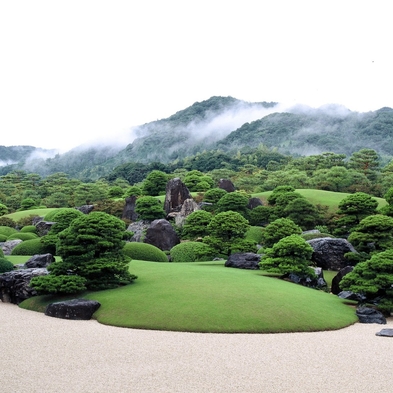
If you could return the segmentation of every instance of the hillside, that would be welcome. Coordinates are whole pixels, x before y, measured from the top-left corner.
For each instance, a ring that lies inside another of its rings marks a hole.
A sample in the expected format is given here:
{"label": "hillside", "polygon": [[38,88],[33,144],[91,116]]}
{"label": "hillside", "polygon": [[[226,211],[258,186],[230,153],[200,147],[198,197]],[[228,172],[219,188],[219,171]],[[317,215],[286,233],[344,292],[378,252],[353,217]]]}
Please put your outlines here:
{"label": "hillside", "polygon": [[275,148],[278,153],[289,155],[309,155],[330,152],[344,154],[348,157],[354,152],[364,148],[374,149],[387,163],[393,156],[393,108],[382,108],[376,111],[364,113],[352,112],[345,108],[335,105],[314,109],[306,107],[293,107],[282,113],[277,103],[271,102],[250,103],[230,97],[212,97],[205,101],[197,102],[167,118],[155,121],[130,129],[128,146],[81,146],[63,154],[27,146],[0,147],[0,174],[5,174],[17,168],[37,173],[43,176],[58,172],[64,172],[73,177],[88,181],[109,175],[117,166],[129,163],[138,163],[149,164],[154,162],[169,163],[209,152],[215,152],[234,157],[239,150],[245,151],[249,148],[255,148],[262,144],[270,149]]}

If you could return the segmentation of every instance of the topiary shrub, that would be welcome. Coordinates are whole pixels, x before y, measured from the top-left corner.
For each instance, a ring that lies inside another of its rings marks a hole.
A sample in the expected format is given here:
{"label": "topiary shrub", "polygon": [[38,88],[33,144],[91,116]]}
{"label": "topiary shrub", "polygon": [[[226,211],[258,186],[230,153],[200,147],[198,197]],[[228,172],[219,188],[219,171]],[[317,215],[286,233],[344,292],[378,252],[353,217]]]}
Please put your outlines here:
{"label": "topiary shrub", "polygon": [[55,218],[58,213],[66,212],[71,211],[73,212],[77,210],[73,208],[58,208],[48,213],[44,216],[44,220],[47,221],[51,222],[55,222],[56,220]]}
{"label": "topiary shrub", "polygon": [[18,233],[18,231],[14,228],[13,228],[6,226],[0,226],[0,234],[8,237],[13,234]]}
{"label": "topiary shrub", "polygon": [[263,228],[258,226],[250,226],[247,231],[245,237],[245,239],[253,242],[257,244],[261,244],[262,242],[262,238]]}
{"label": "topiary shrub", "polygon": [[40,238],[35,239],[27,240],[19,244],[12,250],[11,255],[29,255],[44,254],[50,252],[45,244],[42,243]]}
{"label": "topiary shrub", "polygon": [[20,232],[25,233],[35,233],[36,235],[37,231],[36,226],[32,225],[27,225],[23,227],[20,230]]}
{"label": "topiary shrub", "polygon": [[184,242],[179,244],[175,246],[170,250],[170,254],[172,262],[187,262],[208,261],[213,258],[213,252],[211,248],[207,244],[199,242],[194,242]]}
{"label": "topiary shrub", "polygon": [[0,273],[3,273],[8,272],[14,270],[14,265],[8,260],[2,257],[0,257]]}
{"label": "topiary shrub", "polygon": [[85,278],[75,275],[61,275],[57,276],[48,274],[43,276],[33,277],[30,283],[30,285],[34,287],[38,294],[60,294],[58,295],[77,293],[86,290],[86,286],[85,285],[87,280]]}
{"label": "topiary shrub", "polygon": [[13,234],[7,238],[7,241],[12,240],[19,239],[24,241],[38,238],[38,236],[37,234],[25,232],[25,233],[18,232],[18,233]]}
{"label": "topiary shrub", "polygon": [[0,242],[4,242],[8,240],[7,239],[8,236],[1,234],[0,235]]}
{"label": "topiary shrub", "polygon": [[133,259],[140,260],[158,262],[168,262],[168,258],[164,252],[158,248],[152,245],[146,243],[134,242],[130,242],[125,244],[123,250],[125,254]]}

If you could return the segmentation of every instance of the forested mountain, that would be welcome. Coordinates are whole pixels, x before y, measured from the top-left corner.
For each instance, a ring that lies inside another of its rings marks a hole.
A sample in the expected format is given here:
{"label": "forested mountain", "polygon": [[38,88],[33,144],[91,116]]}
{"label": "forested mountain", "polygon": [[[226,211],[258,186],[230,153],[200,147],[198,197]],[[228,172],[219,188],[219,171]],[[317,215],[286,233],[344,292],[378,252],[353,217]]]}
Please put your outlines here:
{"label": "forested mountain", "polygon": [[[176,113],[168,118],[155,121],[130,129],[129,145],[120,146],[81,146],[64,154],[58,154],[29,146],[0,147],[0,175],[16,169],[21,169],[37,173],[43,176],[58,172],[63,172],[85,181],[94,180],[109,175],[119,166],[129,163],[140,163],[148,165],[157,161],[166,164],[187,162],[191,168],[193,160],[201,160],[206,154],[209,161],[214,154],[214,163],[210,162],[206,166],[210,171],[212,165],[223,165],[231,160],[239,151],[245,154],[261,145],[280,154],[291,155],[310,155],[328,152],[344,154],[348,157],[354,152],[364,148],[374,149],[387,163],[393,156],[393,108],[383,108],[373,112],[362,113],[352,112],[340,106],[329,106],[316,109],[305,107],[294,107],[283,111],[276,102],[249,103],[230,97],[212,97],[205,101],[195,103],[189,107]],[[47,153],[52,153],[52,158],[45,158]]]}

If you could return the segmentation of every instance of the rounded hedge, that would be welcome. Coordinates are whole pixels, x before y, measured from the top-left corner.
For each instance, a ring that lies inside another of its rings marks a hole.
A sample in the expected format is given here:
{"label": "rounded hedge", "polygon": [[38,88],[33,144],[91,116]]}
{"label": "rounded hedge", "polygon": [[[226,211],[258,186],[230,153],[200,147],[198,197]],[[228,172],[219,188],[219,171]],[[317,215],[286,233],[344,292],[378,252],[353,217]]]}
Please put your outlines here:
{"label": "rounded hedge", "polygon": [[0,226],[0,235],[6,235],[4,236],[8,237],[13,234],[19,232],[14,228],[13,228],[6,226]]}
{"label": "rounded hedge", "polygon": [[42,243],[40,238],[36,238],[36,239],[27,240],[20,243],[12,250],[11,255],[27,255],[29,256],[39,254],[44,254],[50,252],[45,244]]}
{"label": "rounded hedge", "polygon": [[2,257],[0,257],[0,273],[3,273],[8,272],[14,270],[14,265],[8,260]]}
{"label": "rounded hedge", "polygon": [[27,225],[23,227],[20,230],[20,232],[25,233],[37,233],[37,229],[35,225]]}
{"label": "rounded hedge", "polygon": [[8,237],[8,236],[1,234],[0,235],[0,242],[6,242]]}
{"label": "rounded hedge", "polygon": [[38,238],[38,235],[33,233],[25,232],[26,233],[20,232],[13,234],[7,238],[7,241],[19,239],[24,241]]}
{"label": "rounded hedge", "polygon": [[184,242],[179,244],[175,246],[170,250],[170,254],[172,262],[187,262],[208,261],[212,259],[212,250],[207,244],[199,242],[195,242],[189,241],[191,242]]}
{"label": "rounded hedge", "polygon": [[158,262],[168,262],[168,258],[164,252],[158,248],[152,245],[146,243],[134,242],[127,242],[124,247],[123,250],[125,254],[133,259],[140,260]]}
{"label": "rounded hedge", "polygon": [[44,219],[45,221],[54,222],[56,221],[56,218],[55,218],[58,213],[63,213],[71,211],[73,212],[77,211],[79,211],[74,208],[59,208],[52,211],[45,215]]}
{"label": "rounded hedge", "polygon": [[4,253],[1,247],[0,248],[0,258],[4,257]]}

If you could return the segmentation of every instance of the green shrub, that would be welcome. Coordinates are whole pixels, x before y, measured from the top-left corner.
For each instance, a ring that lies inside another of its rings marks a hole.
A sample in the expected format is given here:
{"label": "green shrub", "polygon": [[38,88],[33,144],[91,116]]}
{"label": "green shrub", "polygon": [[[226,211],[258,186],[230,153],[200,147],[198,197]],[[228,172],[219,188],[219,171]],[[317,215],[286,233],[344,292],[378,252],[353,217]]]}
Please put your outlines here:
{"label": "green shrub", "polygon": [[130,242],[125,244],[123,250],[125,254],[133,259],[139,260],[159,262],[168,262],[168,258],[164,252],[158,248],[152,245],[146,243],[134,242]]}
{"label": "green shrub", "polygon": [[35,239],[27,240],[19,244],[12,250],[11,255],[29,255],[44,254],[48,252],[49,252],[48,247],[44,244],[42,243],[40,238]]}
{"label": "green shrub", "polygon": [[23,227],[20,230],[20,232],[25,233],[37,233],[37,229],[36,226],[32,225],[27,225]]}
{"label": "green shrub", "polygon": [[5,226],[13,228],[15,228],[17,224],[14,220],[8,217],[4,216],[0,217],[0,226]]}
{"label": "green shrub", "polygon": [[0,242],[4,242],[8,240],[7,239],[8,236],[1,234],[0,235]]}
{"label": "green shrub", "polygon": [[51,222],[55,222],[56,220],[55,218],[58,213],[63,212],[71,211],[75,211],[77,209],[71,208],[59,208],[52,211],[45,215],[44,220],[47,221]]}
{"label": "green shrub", "polygon": [[257,244],[261,244],[262,242],[262,235],[263,231],[262,227],[256,226],[250,226],[246,233],[245,239],[256,243]]}
{"label": "green shrub", "polygon": [[0,257],[0,273],[3,273],[8,272],[14,270],[14,265],[8,260],[2,257]]}
{"label": "green shrub", "polygon": [[19,233],[18,232],[15,228],[13,228],[6,226],[0,226],[0,234],[3,235],[7,236],[7,237],[15,233]]}
{"label": "green shrub", "polygon": [[0,258],[4,257],[4,253],[1,247],[0,248]]}
{"label": "green shrub", "polygon": [[170,250],[170,254],[172,262],[186,262],[207,261],[213,259],[212,250],[206,243],[196,242],[191,241],[181,243],[175,246]]}
{"label": "green shrub", "polygon": [[27,233],[29,232],[24,233],[19,232],[13,234],[6,239],[8,240],[6,241],[19,239],[24,241],[38,238],[38,235],[33,233]]}
{"label": "green shrub", "polygon": [[30,285],[40,294],[69,294],[81,292],[87,289],[85,285],[87,280],[85,278],[75,275],[63,275],[55,276],[50,274],[46,275],[35,277],[31,280]]}
{"label": "green shrub", "polygon": [[17,225],[20,229],[21,228],[25,226],[28,226],[33,224],[33,220],[40,217],[39,215],[35,215],[31,214],[27,216],[25,216],[23,217],[18,220],[17,221]]}

